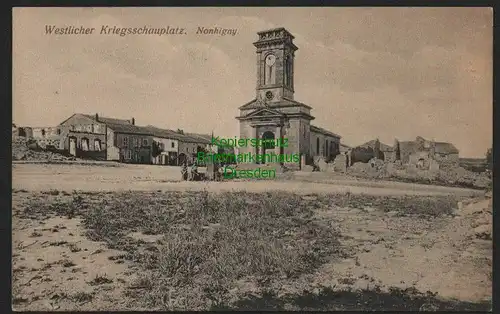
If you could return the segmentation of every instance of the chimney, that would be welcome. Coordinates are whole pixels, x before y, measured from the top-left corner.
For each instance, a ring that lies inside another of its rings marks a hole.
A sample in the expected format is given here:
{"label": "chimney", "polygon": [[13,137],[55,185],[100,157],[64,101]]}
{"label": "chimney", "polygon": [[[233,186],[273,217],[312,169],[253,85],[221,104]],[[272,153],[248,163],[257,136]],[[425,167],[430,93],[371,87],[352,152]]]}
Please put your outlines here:
{"label": "chimney", "polygon": [[99,121],[99,117],[97,113],[95,115],[95,120],[98,121]]}
{"label": "chimney", "polygon": [[135,125],[135,118],[132,118],[131,120],[131,124],[134,125]]}

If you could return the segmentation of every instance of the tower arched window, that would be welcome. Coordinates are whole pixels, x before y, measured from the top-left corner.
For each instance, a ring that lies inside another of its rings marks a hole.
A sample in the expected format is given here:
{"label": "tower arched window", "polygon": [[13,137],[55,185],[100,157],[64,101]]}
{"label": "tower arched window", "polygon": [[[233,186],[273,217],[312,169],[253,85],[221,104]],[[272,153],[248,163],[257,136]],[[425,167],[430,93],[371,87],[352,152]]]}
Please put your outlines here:
{"label": "tower arched window", "polygon": [[266,85],[271,85],[276,83],[276,56],[272,54],[270,54],[266,56],[265,60],[264,83]]}

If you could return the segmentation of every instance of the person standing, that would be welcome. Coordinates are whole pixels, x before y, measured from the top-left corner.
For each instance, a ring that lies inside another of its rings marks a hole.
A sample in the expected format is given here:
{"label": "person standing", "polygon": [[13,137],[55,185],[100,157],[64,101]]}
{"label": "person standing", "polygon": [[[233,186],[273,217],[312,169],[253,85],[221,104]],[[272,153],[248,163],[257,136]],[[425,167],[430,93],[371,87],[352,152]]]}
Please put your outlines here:
{"label": "person standing", "polygon": [[182,180],[185,181],[188,179],[188,171],[186,163],[184,162],[182,165],[181,170]]}
{"label": "person standing", "polygon": [[199,177],[197,162],[195,162],[197,161],[193,162],[193,164],[191,168],[191,179],[192,181],[196,181]]}

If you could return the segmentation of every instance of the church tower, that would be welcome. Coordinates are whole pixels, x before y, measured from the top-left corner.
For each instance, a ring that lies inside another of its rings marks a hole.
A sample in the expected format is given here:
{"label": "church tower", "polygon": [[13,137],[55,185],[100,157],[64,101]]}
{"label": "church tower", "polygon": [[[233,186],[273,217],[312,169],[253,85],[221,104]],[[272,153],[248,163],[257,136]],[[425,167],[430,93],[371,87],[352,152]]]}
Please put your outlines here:
{"label": "church tower", "polygon": [[[310,121],[315,118],[310,114],[311,107],[294,99],[294,77],[295,53],[298,49],[293,42],[294,36],[283,27],[269,30],[258,32],[258,40],[252,44],[256,47],[257,64],[256,97],[247,103],[239,107],[240,115],[235,118],[239,121],[240,131],[240,138],[250,138],[271,140],[282,139],[286,142],[286,146],[275,145],[258,147],[242,147],[238,149],[238,153],[248,153],[256,155],[270,154],[269,152],[286,157],[294,155],[303,157],[306,159],[311,156],[311,128]],[[288,160],[284,160],[284,164],[290,169],[300,168],[300,162]],[[323,136],[320,141],[325,143]]]}
{"label": "church tower", "polygon": [[257,78],[256,95],[258,100],[264,100],[268,103],[278,102],[286,98],[293,101],[294,89],[294,54],[298,49],[293,43],[294,36],[283,28],[274,29],[265,31],[258,32],[259,40],[253,44],[257,49]]}

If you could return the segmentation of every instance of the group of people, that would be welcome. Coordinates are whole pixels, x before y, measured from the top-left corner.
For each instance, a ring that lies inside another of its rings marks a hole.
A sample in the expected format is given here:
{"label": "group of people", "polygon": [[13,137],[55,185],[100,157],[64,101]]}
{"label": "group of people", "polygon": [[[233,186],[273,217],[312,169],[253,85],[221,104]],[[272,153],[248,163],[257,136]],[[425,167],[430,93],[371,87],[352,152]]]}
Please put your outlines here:
{"label": "group of people", "polygon": [[182,180],[187,181],[185,180],[192,181],[193,181],[199,178],[200,176],[199,172],[198,171],[198,167],[196,162],[194,162],[192,166],[188,168],[187,163],[188,162],[184,162],[182,165],[181,172],[182,176]]}
{"label": "group of people", "polygon": [[[190,166],[192,167],[188,167],[187,161],[183,163],[181,169],[182,180],[187,181],[198,181],[202,179],[202,175],[198,170],[198,165],[196,161]],[[213,171],[214,178],[213,179],[218,181],[222,176],[222,172],[224,167],[224,165],[220,165],[216,163],[213,164],[213,169],[210,170]]]}

